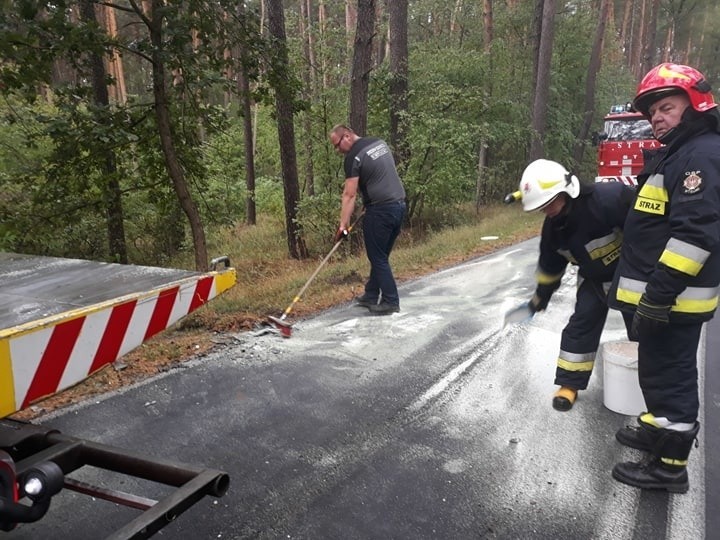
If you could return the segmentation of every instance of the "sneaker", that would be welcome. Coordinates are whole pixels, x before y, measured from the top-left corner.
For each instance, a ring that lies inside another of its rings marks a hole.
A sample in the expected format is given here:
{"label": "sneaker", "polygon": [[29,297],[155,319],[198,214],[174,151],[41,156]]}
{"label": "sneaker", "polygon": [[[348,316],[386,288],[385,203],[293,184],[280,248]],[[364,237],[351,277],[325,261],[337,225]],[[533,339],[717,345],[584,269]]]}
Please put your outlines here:
{"label": "sneaker", "polygon": [[375,298],[370,297],[365,294],[357,298],[354,305],[356,306],[370,308],[370,307],[378,304],[379,298],[375,297]]}
{"label": "sneaker", "polygon": [[379,315],[385,315],[401,311],[399,305],[383,301],[378,304],[369,306],[369,309],[372,314]]}

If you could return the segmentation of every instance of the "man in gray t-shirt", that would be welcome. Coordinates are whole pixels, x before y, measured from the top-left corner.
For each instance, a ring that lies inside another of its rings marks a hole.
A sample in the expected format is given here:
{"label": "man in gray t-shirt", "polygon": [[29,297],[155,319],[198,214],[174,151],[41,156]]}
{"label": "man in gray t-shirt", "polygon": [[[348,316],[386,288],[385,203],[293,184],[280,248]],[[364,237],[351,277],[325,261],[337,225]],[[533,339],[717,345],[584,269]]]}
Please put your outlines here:
{"label": "man in gray t-shirt", "polygon": [[389,262],[389,255],[400,231],[405,211],[405,191],[397,172],[391,151],[383,140],[373,137],[360,137],[346,125],[336,125],[329,134],[330,141],[338,152],[344,155],[345,186],[343,191],[340,220],[336,241],[346,236],[355,207],[358,189],[361,193],[364,209],[363,232],[367,255],[371,265],[370,275],[365,287],[365,293],[357,301],[357,305],[368,308],[372,314],[388,314],[399,311],[399,298],[396,284]]}

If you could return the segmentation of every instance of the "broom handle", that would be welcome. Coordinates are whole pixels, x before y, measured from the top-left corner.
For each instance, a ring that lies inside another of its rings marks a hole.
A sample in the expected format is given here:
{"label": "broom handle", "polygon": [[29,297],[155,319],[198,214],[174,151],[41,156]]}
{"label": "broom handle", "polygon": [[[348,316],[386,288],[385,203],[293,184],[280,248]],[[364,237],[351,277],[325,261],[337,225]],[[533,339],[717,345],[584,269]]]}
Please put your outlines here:
{"label": "broom handle", "polygon": [[[321,262],[302,288],[296,295],[279,320],[284,320],[291,311],[295,305],[300,299],[309,286],[320,271],[333,254],[334,254],[345,239],[340,239],[335,244],[331,250]],[[358,217],[353,224],[348,227],[347,232],[350,233],[363,215],[364,211]]]}

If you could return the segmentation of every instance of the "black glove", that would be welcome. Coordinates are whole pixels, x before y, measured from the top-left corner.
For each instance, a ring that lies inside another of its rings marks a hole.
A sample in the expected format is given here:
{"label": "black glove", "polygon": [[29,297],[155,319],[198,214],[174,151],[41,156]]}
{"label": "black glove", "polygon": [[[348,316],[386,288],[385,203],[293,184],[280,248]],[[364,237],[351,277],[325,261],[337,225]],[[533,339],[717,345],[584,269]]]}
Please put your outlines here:
{"label": "black glove", "polygon": [[347,229],[343,228],[339,228],[335,234],[334,239],[334,243],[347,239],[349,237],[349,233]]}
{"label": "black glove", "polygon": [[551,284],[538,284],[535,293],[529,302],[529,308],[533,314],[539,311],[542,311],[546,309],[549,303],[551,297],[554,291],[559,287],[560,283],[559,281]]}
{"label": "black glove", "polygon": [[660,305],[649,300],[644,293],[640,299],[632,321],[631,330],[631,337],[637,338],[642,334],[659,333],[669,322],[669,315],[672,305]]}

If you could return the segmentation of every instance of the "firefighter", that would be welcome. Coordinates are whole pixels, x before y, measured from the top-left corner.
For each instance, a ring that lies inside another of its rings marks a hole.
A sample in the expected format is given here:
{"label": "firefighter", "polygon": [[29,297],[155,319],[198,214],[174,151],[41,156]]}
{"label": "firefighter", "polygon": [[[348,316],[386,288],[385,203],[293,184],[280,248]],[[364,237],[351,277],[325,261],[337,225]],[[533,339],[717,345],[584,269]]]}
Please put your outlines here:
{"label": "firefighter", "polygon": [[610,306],[632,316],[631,334],[638,339],[638,375],[647,410],[637,420],[639,425],[625,427],[615,434],[620,443],[650,453],[644,461],[619,463],[612,470],[613,477],[623,483],[642,488],[684,493],[689,487],[686,465],[700,426],[697,420],[699,405],[696,356],[702,324],[712,318],[717,306],[720,275],[720,117],[709,86],[701,72],[689,66],[663,63],[648,72],[638,86],[634,107],[649,119],[655,136],[664,146],[646,155],[644,167],[638,177],[638,192],[624,228],[625,244],[609,296]]}
{"label": "firefighter", "polygon": [[619,259],[623,236],[622,228],[635,194],[633,189],[619,182],[582,185],[577,178],[557,162],[540,159],[529,164],[523,173],[519,189],[524,211],[542,211],[546,216],[542,228],[539,257],[536,272],[537,286],[528,306],[533,314],[546,309],[552,295],[558,288],[568,263],[578,266],[576,299],[574,311],[562,332],[560,348],[557,360],[555,384],[560,386],[552,400],[553,407],[561,412],[570,410],[576,400],[578,391],[587,388],[608,310],[606,295]]}

